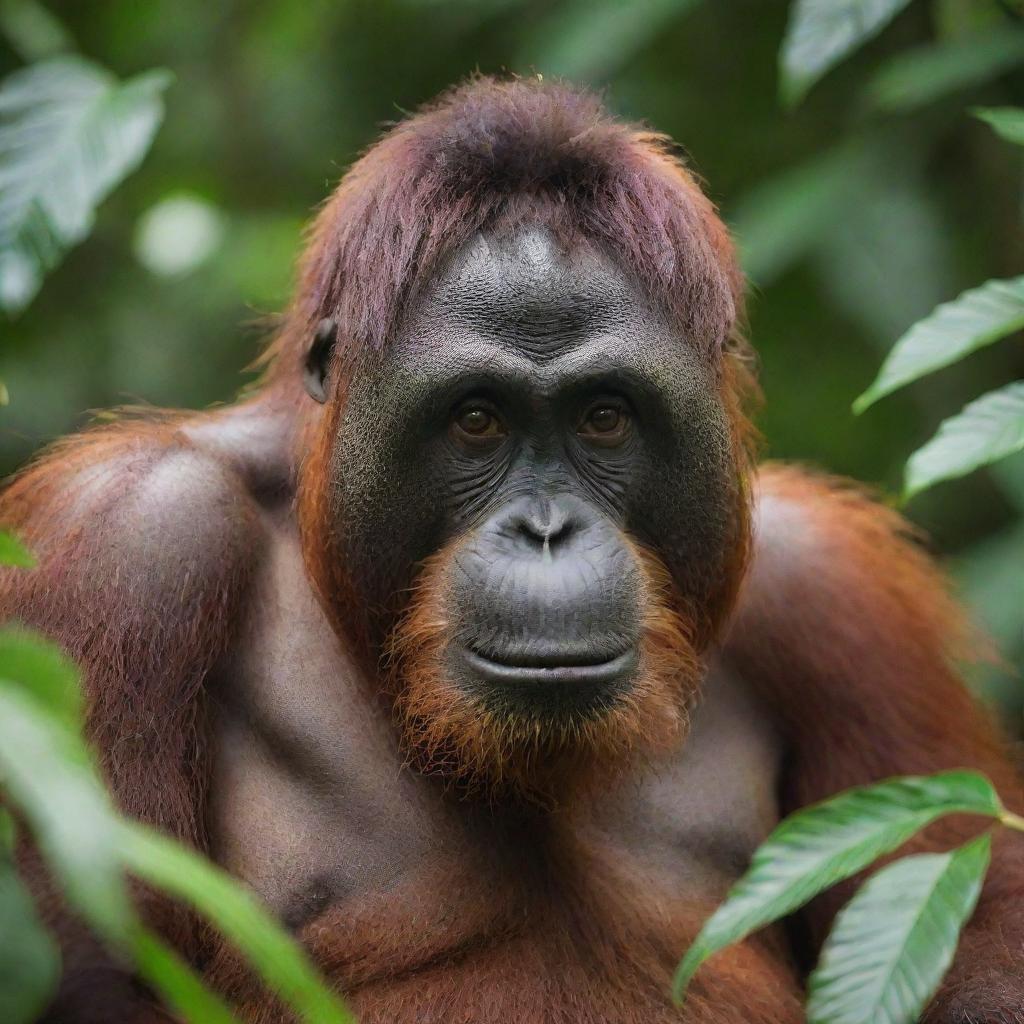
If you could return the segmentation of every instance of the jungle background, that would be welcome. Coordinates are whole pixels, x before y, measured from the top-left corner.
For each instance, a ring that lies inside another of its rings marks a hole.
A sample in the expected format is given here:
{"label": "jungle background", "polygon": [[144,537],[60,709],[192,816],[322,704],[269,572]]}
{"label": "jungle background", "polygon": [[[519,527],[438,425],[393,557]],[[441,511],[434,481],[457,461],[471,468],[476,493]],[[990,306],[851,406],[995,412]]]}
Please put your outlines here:
{"label": "jungle background", "polygon": [[[980,0],[909,3],[884,30],[826,75],[795,110],[780,101],[777,63],[789,5],[783,0],[263,0],[259,2],[105,2],[4,0],[0,5],[0,77],[55,50],[77,52],[124,78],[158,67],[171,70],[165,118],[143,163],[102,205],[88,240],[70,251],[26,310],[0,321],[0,373],[11,399],[0,415],[0,472],[12,472],[45,442],[84,424],[93,410],[127,402],[199,407],[232,399],[268,331],[267,317],[286,306],[303,227],[345,169],[385,125],[473,71],[560,75],[603,89],[613,110],[673,135],[738,236],[751,280],[749,317],[767,401],[761,420],[768,457],[805,461],[897,494],[905,458],[971,397],[1024,372],[1024,351],[1018,336],[910,387],[855,418],[850,403],[871,382],[885,353],[913,322],[973,284],[1021,273],[1024,263],[1021,225],[1024,154],[968,113],[971,105],[1015,105],[1024,100],[1024,67],[1011,4]],[[1018,717],[1024,701],[1013,672],[1024,664],[1024,457],[924,492],[906,510],[950,563],[979,620],[995,635],[1007,664],[981,669],[980,683]]]}
{"label": "jungle background", "polygon": [[[287,301],[305,224],[356,155],[390,122],[474,71],[566,77],[602,90],[613,110],[673,135],[735,232],[749,279],[750,332],[760,355],[767,406],[761,418],[767,457],[806,462],[868,483],[924,530],[979,624],[995,639],[994,658],[972,670],[972,685],[997,703],[1017,737],[1024,736],[1024,210],[1024,0],[252,0],[246,3],[0,0],[0,406],[0,476],[14,471],[46,443],[120,404],[198,407],[231,400]],[[60,954],[19,875],[14,851],[31,836],[75,909],[104,944],[186,1021],[231,1024],[234,1014],[134,912],[124,883],[127,873],[194,907],[249,959],[269,985],[309,1024],[351,1021],[345,1007],[253,895],[195,852],[116,812],[82,736],[84,704],[78,669],[40,635],[0,625],[0,1020],[29,1024],[49,1002],[61,971]],[[875,872],[841,914],[807,983],[811,1024],[915,1021],[947,969],[988,867],[988,833],[953,851],[902,858]],[[1024,818],[1003,805],[988,779],[968,770],[880,781],[791,815],[763,842],[744,877],[687,950],[674,977],[677,1001],[704,959],[891,851],[935,816],[965,810],[1024,833]],[[33,554],[0,528],[0,565],[30,572]]]}

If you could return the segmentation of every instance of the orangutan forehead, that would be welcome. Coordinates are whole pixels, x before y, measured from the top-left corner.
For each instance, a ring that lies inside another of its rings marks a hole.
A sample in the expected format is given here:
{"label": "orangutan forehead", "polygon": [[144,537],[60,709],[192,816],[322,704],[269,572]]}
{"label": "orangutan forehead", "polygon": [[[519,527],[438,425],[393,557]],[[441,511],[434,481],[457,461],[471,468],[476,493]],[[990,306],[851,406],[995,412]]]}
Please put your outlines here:
{"label": "orangutan forehead", "polygon": [[439,319],[495,337],[513,337],[525,345],[561,347],[593,332],[628,325],[631,332],[642,329],[660,336],[677,332],[670,329],[667,313],[656,300],[647,297],[631,275],[606,254],[581,239],[567,244],[541,226],[527,226],[507,235],[479,233],[453,257],[412,308],[402,334],[409,338],[434,333]]}

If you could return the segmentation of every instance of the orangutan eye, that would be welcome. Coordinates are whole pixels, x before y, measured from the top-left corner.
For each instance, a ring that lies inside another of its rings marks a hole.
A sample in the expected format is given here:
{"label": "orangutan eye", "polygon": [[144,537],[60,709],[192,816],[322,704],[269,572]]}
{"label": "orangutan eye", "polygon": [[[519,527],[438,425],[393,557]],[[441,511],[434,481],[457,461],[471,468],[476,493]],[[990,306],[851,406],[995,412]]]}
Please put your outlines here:
{"label": "orangutan eye", "polygon": [[507,431],[503,423],[493,410],[480,404],[466,404],[457,410],[453,419],[451,431],[454,439],[464,445],[476,448],[493,447],[502,441],[507,435]]}
{"label": "orangutan eye", "polygon": [[628,434],[630,418],[626,409],[620,403],[604,400],[591,406],[587,411],[577,431],[579,437],[588,443],[606,447],[618,446],[625,440]]}

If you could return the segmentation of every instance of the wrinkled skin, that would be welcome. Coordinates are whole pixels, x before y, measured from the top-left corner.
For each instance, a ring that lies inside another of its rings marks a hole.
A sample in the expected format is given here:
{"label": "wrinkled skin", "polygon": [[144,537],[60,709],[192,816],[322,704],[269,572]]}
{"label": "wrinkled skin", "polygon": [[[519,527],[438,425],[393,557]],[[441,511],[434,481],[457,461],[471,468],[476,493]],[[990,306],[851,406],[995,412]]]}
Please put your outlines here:
{"label": "wrinkled skin", "polygon": [[[479,236],[425,295],[393,346],[357,374],[334,448],[332,501],[344,556],[370,605],[387,608],[409,583],[413,568],[452,538],[470,533],[460,546],[449,598],[461,649],[452,653],[452,670],[466,679],[514,679],[466,652],[492,657],[499,663],[556,667],[621,660],[606,682],[618,686],[636,667],[629,655],[639,638],[639,580],[623,531],[657,550],[686,596],[700,603],[723,560],[735,512],[736,482],[726,416],[717,398],[713,372],[640,295],[624,273],[594,251],[567,255],[543,231],[530,229],[507,241]],[[478,406],[501,422],[505,436],[480,438],[476,447],[453,435],[451,420],[460,408]],[[617,409],[629,425],[611,445],[577,431],[594,406]],[[377,636],[392,623],[378,623]]]}

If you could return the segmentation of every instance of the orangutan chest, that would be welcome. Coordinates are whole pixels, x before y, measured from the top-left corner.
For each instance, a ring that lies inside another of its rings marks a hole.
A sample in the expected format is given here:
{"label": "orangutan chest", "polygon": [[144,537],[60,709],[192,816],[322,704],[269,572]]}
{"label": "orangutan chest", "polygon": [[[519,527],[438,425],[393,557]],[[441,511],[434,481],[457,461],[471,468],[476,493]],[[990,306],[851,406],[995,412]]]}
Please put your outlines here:
{"label": "orangutan chest", "polygon": [[623,915],[622,907],[641,908],[653,932],[674,933],[677,905],[691,907],[718,899],[778,817],[774,797],[778,747],[741,685],[723,673],[712,671],[687,740],[678,752],[603,781],[560,807],[511,809],[458,798],[405,765],[391,722],[380,702],[343,655],[293,555],[285,545],[271,560],[261,600],[254,601],[237,649],[218,671],[212,695],[216,758],[211,782],[208,821],[214,858],[246,881],[350,988],[417,969],[428,961],[510,944],[529,918],[534,927],[550,926],[553,936],[601,928]]}

